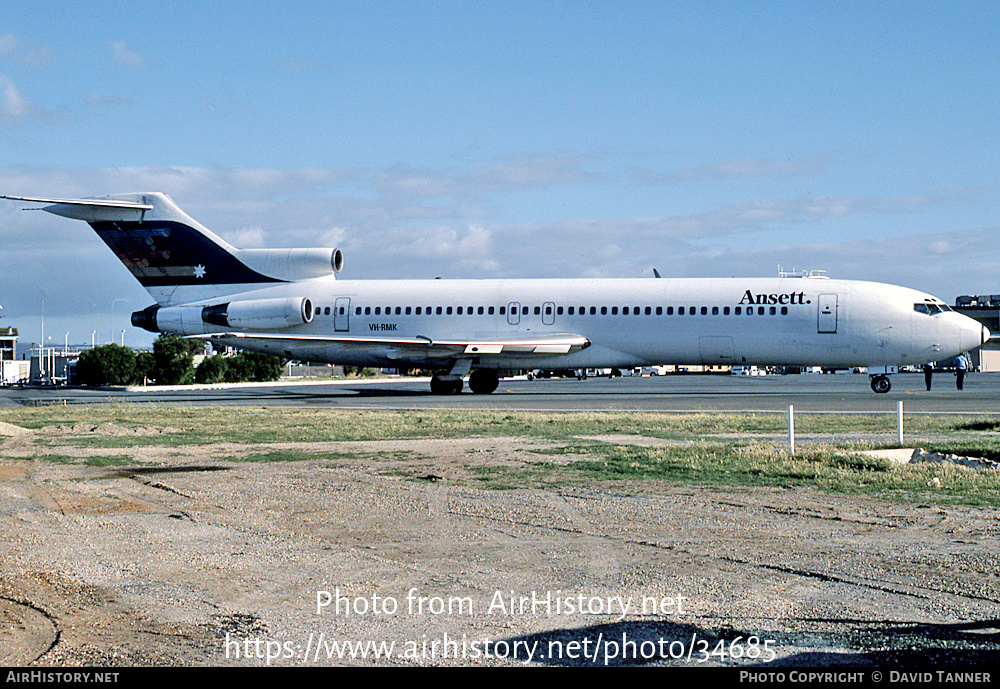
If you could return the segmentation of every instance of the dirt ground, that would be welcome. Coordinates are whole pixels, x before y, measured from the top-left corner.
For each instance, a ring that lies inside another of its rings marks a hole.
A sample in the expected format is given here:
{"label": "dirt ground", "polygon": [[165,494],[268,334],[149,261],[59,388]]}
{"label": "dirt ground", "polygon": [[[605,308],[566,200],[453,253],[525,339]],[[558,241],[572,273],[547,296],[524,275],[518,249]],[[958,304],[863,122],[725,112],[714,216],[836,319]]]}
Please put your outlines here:
{"label": "dirt ground", "polygon": [[[5,425],[0,430],[0,666],[155,665],[685,665],[970,667],[992,665],[1000,648],[1000,522],[994,510],[886,502],[802,490],[678,488],[649,482],[496,491],[470,487],[476,466],[521,466],[537,459],[538,441],[519,437],[254,446],[144,444],[131,449],[80,447],[73,438],[127,433],[111,425],[58,429],[66,444],[38,444],[32,432]],[[316,454],[300,461],[233,461],[252,451]],[[126,464],[94,467],[84,461],[124,456]],[[171,431],[152,428],[126,432],[148,437]]]}

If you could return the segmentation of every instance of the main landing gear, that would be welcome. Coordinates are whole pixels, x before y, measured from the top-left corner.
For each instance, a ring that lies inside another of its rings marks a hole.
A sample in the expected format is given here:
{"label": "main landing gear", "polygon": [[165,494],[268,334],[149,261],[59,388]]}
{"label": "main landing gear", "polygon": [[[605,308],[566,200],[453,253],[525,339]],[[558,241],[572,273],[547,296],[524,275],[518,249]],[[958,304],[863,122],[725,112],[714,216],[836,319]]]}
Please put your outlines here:
{"label": "main landing gear", "polygon": [[458,394],[462,391],[463,385],[463,381],[462,376],[442,375],[432,377],[430,385],[432,393],[440,395],[453,394]]}
{"label": "main landing gear", "polygon": [[487,369],[478,369],[471,372],[469,379],[469,386],[471,391],[475,394],[489,394],[496,390],[499,384],[499,377],[496,371]]}
{"label": "main landing gear", "polygon": [[[496,371],[487,369],[478,369],[471,372],[469,376],[469,388],[475,394],[489,394],[496,390],[499,384],[499,377]],[[450,374],[434,376],[431,381],[431,393],[436,394],[460,394],[463,388],[463,378],[460,374]]]}
{"label": "main landing gear", "polygon": [[882,374],[871,376],[871,387],[874,392],[882,394],[889,392],[891,388],[891,383],[889,377],[886,375]]}

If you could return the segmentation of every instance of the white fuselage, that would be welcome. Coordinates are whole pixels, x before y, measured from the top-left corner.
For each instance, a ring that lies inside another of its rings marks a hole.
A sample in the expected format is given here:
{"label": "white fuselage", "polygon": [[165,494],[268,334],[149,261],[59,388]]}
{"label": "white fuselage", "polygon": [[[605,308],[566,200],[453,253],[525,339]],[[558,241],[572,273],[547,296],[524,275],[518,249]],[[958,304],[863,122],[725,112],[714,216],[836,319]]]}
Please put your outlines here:
{"label": "white fuselage", "polygon": [[[342,343],[246,343],[245,347],[306,360],[357,365],[433,364],[436,360],[390,345],[394,338],[460,339],[481,340],[569,333],[586,337],[591,345],[568,354],[519,356],[516,352],[475,356],[476,369],[627,367],[662,364],[771,365],[844,367],[919,364],[951,357],[982,344],[988,334],[977,322],[947,309],[941,301],[916,290],[879,283],[794,277],[790,278],[455,280],[340,280],[320,278],[187,302],[192,316],[162,330],[187,335],[239,330],[211,325],[200,321],[200,308],[228,300],[261,300],[282,297],[307,297],[315,309],[311,322],[279,330],[284,335],[385,338],[386,348],[361,351]],[[935,304],[931,314],[914,308],[919,304]]]}

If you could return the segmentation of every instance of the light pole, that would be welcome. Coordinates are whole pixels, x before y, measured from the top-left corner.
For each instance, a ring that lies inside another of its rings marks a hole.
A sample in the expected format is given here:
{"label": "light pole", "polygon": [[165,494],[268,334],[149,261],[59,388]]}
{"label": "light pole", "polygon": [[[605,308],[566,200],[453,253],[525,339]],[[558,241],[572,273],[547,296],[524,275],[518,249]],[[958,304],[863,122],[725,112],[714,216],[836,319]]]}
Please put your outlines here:
{"label": "light pole", "polygon": [[41,303],[40,332],[39,366],[39,377],[40,381],[43,381],[45,376],[44,353],[45,342],[44,329],[44,302],[47,295],[44,290],[40,290],[42,296]]}
{"label": "light pole", "polygon": [[114,323],[113,324],[114,314],[114,308],[116,303],[121,301],[123,302],[127,302],[130,300],[127,298],[117,298],[112,301],[111,306],[111,327],[110,331],[112,339],[109,341],[113,343]]}

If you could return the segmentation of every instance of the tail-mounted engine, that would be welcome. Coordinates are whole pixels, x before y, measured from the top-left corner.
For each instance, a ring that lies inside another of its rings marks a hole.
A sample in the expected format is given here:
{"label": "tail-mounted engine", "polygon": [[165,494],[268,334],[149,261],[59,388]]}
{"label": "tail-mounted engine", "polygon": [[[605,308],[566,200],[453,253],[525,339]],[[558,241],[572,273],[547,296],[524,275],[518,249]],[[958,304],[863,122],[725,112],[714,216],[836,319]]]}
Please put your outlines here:
{"label": "tail-mounted engine", "polygon": [[295,281],[330,276],[341,271],[345,262],[341,249],[315,248],[313,249],[238,249],[235,254],[242,263],[259,273],[284,281]]}
{"label": "tail-mounted engine", "polygon": [[133,313],[131,319],[132,325],[153,332],[162,332],[184,334],[199,334],[211,331],[206,325],[229,328],[255,330],[269,330],[285,328],[310,323],[313,317],[313,306],[310,298],[275,298],[231,302],[207,306],[179,306],[163,307],[155,305]]}

